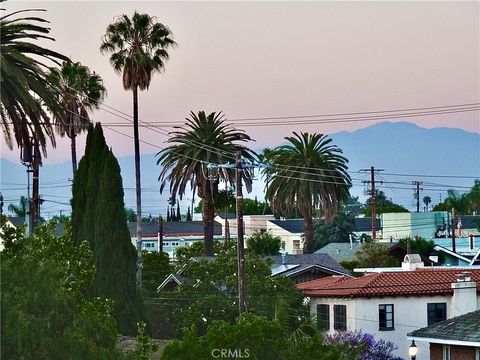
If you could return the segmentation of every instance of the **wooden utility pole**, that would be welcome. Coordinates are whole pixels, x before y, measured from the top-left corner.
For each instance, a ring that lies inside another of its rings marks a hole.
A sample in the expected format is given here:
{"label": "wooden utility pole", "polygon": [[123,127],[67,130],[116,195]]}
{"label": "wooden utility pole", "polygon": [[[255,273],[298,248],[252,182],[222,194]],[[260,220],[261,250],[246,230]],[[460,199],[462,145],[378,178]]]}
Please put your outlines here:
{"label": "wooden utility pole", "polygon": [[423,183],[419,181],[412,181],[412,185],[414,185],[415,186],[414,191],[414,197],[416,200],[416,212],[419,212],[420,204],[420,191],[423,191],[423,188],[420,188],[420,185]]}
{"label": "wooden utility pole", "polygon": [[451,225],[452,250],[455,254],[456,250],[456,237],[455,233],[456,227],[455,215],[455,211],[454,208],[452,208],[451,213],[452,214]]}
{"label": "wooden utility pole", "polygon": [[239,316],[246,311],[246,295],[245,272],[244,242],[243,213],[243,205],[242,182],[242,163],[240,150],[236,150],[236,164],[235,168],[236,174],[236,207],[237,229],[237,246],[238,268],[238,282],[239,304]]}
{"label": "wooden utility pole", "polygon": [[32,219],[32,229],[34,229],[39,225],[40,211],[39,181],[39,168],[41,164],[40,155],[40,151],[38,141],[34,137],[33,144],[33,160],[32,167],[33,171],[32,186],[32,209],[31,213]]}
{"label": "wooden utility pole", "polygon": [[371,189],[370,187],[371,203],[371,210],[372,208],[371,220],[372,240],[376,240],[377,224],[376,218],[377,212],[376,192],[375,183],[376,182],[375,177],[375,172],[383,171],[383,169],[376,169],[372,165],[370,169],[362,169],[359,171],[370,171],[370,181],[364,181],[364,183],[370,183]]}

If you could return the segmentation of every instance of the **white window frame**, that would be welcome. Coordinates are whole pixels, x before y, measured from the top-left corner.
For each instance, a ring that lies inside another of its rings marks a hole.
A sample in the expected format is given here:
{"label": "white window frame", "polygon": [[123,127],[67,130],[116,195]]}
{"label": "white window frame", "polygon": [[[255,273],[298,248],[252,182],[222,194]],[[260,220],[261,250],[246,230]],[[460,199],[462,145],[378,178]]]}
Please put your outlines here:
{"label": "white window frame", "polygon": [[442,360],[451,360],[451,349],[450,345],[443,345],[442,348]]}
{"label": "white window frame", "polygon": [[476,348],[475,351],[475,360],[480,360],[480,348]]}

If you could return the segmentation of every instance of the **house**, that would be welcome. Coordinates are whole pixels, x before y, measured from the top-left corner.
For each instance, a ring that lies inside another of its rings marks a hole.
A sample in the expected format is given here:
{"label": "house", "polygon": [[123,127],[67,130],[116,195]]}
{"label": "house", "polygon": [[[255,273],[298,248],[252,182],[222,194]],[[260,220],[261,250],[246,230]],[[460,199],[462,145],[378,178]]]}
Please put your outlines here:
{"label": "house", "polygon": [[[163,251],[169,254],[172,259],[175,255],[175,250],[179,247],[184,246],[188,246],[195,242],[204,240],[204,229],[203,222],[199,221],[194,221],[190,222],[163,222]],[[142,240],[142,250],[159,252],[159,226],[157,222],[151,221],[153,222],[143,222],[142,225],[143,229]],[[130,222],[128,226],[132,243],[136,247],[136,222]],[[222,239],[221,225],[214,221],[214,238],[219,240]]]}
{"label": "house", "polygon": [[338,242],[334,243],[330,243],[316,251],[315,254],[323,253],[328,255],[338,262],[355,260],[357,251],[361,248],[362,243],[356,242],[350,243],[340,243]]}
{"label": "house", "polygon": [[[341,330],[361,330],[374,336],[394,343],[398,348],[395,352],[397,356],[408,359],[408,348],[411,344],[406,335],[415,330],[480,308],[480,269],[470,270],[468,276],[462,273],[465,270],[453,269],[424,268],[420,267],[414,270],[400,271],[386,271],[368,274],[358,278],[352,278],[345,276],[331,276],[296,285],[306,296],[310,297],[310,313],[317,316],[318,325],[330,333]],[[427,343],[418,343],[419,353],[417,360],[429,360]]]}
{"label": "house", "polygon": [[333,275],[342,275],[349,276],[348,271],[341,266],[333,258],[326,254],[302,254],[294,255],[283,253],[282,255],[269,257],[272,261],[272,276],[283,276],[291,278],[298,284],[304,282],[326,277]]}
{"label": "house", "polygon": [[450,223],[451,217],[450,213],[445,211],[435,211],[431,212],[422,212],[386,213],[380,214],[380,220],[382,228],[380,237],[385,240],[419,236],[428,239],[435,237],[438,230]]}
{"label": "house", "polygon": [[[273,215],[243,215],[244,234],[245,238],[250,236],[257,231],[263,229],[267,229],[267,222],[275,219]],[[237,223],[236,214],[220,214],[220,213],[215,216],[214,220],[221,224],[222,228],[222,234],[226,235],[226,219],[228,223],[231,238],[236,238],[238,233],[237,228]]]}
{"label": "house", "polygon": [[281,249],[285,252],[292,254],[299,254],[303,253],[304,233],[304,226],[303,219],[286,219],[284,220],[269,220],[267,223],[267,229],[273,236],[277,236],[281,238]]}
{"label": "house", "polygon": [[446,359],[457,360],[480,360],[480,310],[469,313],[446,320],[427,327],[416,330],[408,334],[408,339],[417,342],[426,342],[430,344],[429,350],[430,360],[442,360]]}

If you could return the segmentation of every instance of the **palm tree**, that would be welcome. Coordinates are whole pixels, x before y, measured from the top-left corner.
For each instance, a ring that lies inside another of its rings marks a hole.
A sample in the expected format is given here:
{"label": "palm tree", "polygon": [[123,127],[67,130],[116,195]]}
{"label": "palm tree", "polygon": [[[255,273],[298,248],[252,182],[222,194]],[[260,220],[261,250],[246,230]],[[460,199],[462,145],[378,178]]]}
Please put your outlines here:
{"label": "palm tree", "polygon": [[429,196],[424,196],[423,199],[423,201],[426,207],[426,211],[428,212],[428,207],[432,200],[431,199]]}
{"label": "palm tree", "polygon": [[1,80],[0,93],[1,102],[0,111],[2,121],[1,125],[6,143],[12,149],[14,141],[20,147],[30,149],[34,146],[41,147],[45,156],[46,152],[47,138],[55,147],[55,141],[53,127],[45,108],[56,114],[62,113],[58,103],[53,90],[46,78],[47,65],[41,61],[47,60],[59,64],[59,60],[68,60],[65,56],[32,43],[32,41],[45,39],[50,40],[55,40],[48,36],[50,29],[42,25],[49,22],[39,17],[30,16],[14,18],[17,15],[32,11],[45,11],[36,9],[28,9],[14,12],[0,17],[0,76]]}
{"label": "palm tree", "polygon": [[25,218],[28,211],[28,207],[29,207],[27,198],[21,195],[20,200],[18,205],[13,204],[9,204],[8,209],[11,212],[16,216],[20,218]]}
{"label": "palm tree", "polygon": [[303,215],[305,238],[305,253],[313,252],[313,217],[315,208],[319,210],[319,214],[327,220],[332,220],[338,211],[342,203],[348,199],[351,180],[347,172],[347,166],[348,160],[342,156],[342,150],[336,146],[331,144],[331,140],[326,135],[303,133],[298,134],[294,132],[292,137],[284,138],[291,143],[276,148],[268,156],[270,167],[265,169],[265,174],[269,176],[270,182],[266,194],[272,205],[272,209],[275,213],[284,215],[293,210],[297,210]]}
{"label": "palm tree", "polygon": [[62,137],[66,136],[70,138],[71,142],[72,172],[74,177],[77,168],[76,147],[76,136],[82,132],[87,130],[91,122],[89,116],[89,111],[99,108],[100,102],[104,99],[106,90],[104,86],[101,77],[93,72],[92,74],[88,67],[84,66],[77,62],[65,61],[62,65],[61,69],[52,68],[48,77],[49,81],[59,90],[58,99],[65,111],[61,116],[57,115],[54,118],[57,131]]}
{"label": "palm tree", "polygon": [[[253,161],[256,153],[241,145],[235,143],[248,141],[252,139],[242,131],[230,127],[225,123],[223,114],[213,112],[207,116],[203,110],[196,114],[192,112],[183,127],[176,127],[177,130],[171,132],[167,142],[169,146],[157,153],[158,158],[157,163],[162,166],[159,178],[161,184],[160,193],[168,183],[171,196],[184,196],[188,183],[192,190],[196,190],[202,201],[202,216],[204,227],[205,255],[213,256],[213,250],[214,196],[218,191],[219,180],[231,185],[235,184],[235,168],[222,168],[215,177],[208,176],[208,164],[223,164],[234,161],[236,150],[240,150],[242,158]],[[251,191],[252,178],[242,171],[242,178],[246,185],[247,191]]]}
{"label": "palm tree", "polygon": [[123,86],[125,90],[132,90],[133,96],[133,117],[135,164],[137,220],[137,245],[138,265],[137,278],[138,286],[141,287],[141,240],[142,236],[141,203],[140,154],[138,126],[138,89],[143,90],[148,89],[154,72],[161,72],[165,66],[165,62],[169,57],[167,50],[176,45],[172,38],[172,34],[168,27],[156,21],[156,19],[147,14],[140,14],[135,11],[131,19],[126,15],[122,15],[107,27],[100,49],[101,53],[111,52],[110,62],[115,71],[123,76]]}

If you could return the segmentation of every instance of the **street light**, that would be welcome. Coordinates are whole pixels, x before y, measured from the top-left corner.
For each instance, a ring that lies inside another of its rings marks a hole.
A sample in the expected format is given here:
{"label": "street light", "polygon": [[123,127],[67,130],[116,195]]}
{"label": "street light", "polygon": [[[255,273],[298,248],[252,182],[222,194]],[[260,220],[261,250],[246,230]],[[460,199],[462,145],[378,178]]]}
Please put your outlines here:
{"label": "street light", "polygon": [[412,340],[412,342],[409,348],[409,354],[411,358],[411,360],[416,360],[416,357],[418,349],[416,345],[414,340]]}

